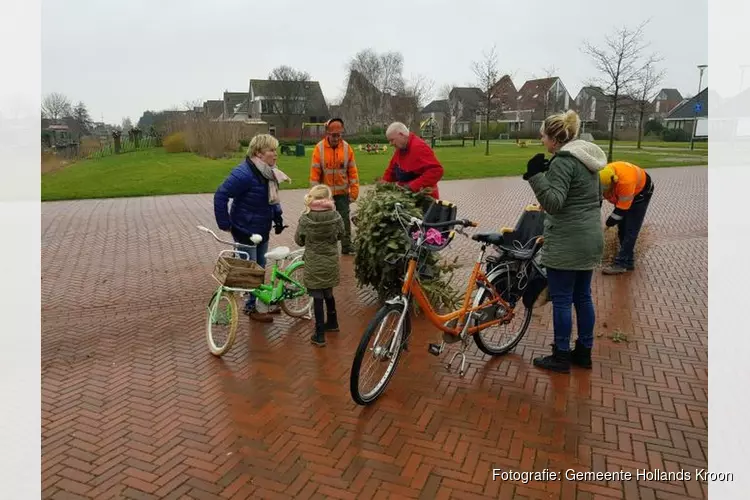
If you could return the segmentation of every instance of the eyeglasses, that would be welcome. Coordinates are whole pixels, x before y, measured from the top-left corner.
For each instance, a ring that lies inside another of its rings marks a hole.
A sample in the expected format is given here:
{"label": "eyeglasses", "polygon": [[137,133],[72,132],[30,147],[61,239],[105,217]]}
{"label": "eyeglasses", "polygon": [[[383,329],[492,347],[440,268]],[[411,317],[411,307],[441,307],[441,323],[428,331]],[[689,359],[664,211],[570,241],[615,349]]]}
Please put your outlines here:
{"label": "eyeglasses", "polygon": [[329,133],[330,136],[334,138],[339,138],[343,135],[340,133]]}

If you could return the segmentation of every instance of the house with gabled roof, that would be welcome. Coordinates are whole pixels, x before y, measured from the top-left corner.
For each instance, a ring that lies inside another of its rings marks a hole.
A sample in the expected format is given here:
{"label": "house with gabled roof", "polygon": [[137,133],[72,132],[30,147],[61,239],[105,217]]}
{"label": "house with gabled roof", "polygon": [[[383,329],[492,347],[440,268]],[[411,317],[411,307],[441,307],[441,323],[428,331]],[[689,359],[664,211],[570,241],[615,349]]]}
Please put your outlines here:
{"label": "house with gabled roof", "polygon": [[420,120],[421,124],[424,124],[428,120],[435,125],[434,130],[439,136],[450,134],[450,120],[449,99],[442,99],[440,100],[434,100],[424,107],[420,112],[421,119]]}
{"label": "house with gabled roof", "polygon": [[224,100],[205,100],[202,106],[201,112],[207,117],[212,120],[219,119],[222,115],[224,111]]}
{"label": "house with gabled roof", "polygon": [[667,129],[682,129],[692,135],[694,124],[697,119],[696,137],[703,137],[707,136],[708,102],[709,92],[707,86],[697,95],[689,99],[685,99],[670,112],[663,120],[664,124]]}
{"label": "house with gabled roof", "polygon": [[684,99],[680,92],[676,89],[672,88],[662,88],[660,91],[652,101],[653,110],[651,118],[662,119],[666,117],[675,107],[681,103]]}
{"label": "house with gabled roof", "polygon": [[362,73],[356,70],[351,70],[348,76],[346,92],[340,104],[336,108],[344,121],[347,134],[366,134],[375,129],[385,129],[392,121],[399,121],[416,131],[420,122],[420,109],[415,96],[402,92],[384,92],[376,86]]}
{"label": "house with gabled roof", "polygon": [[319,81],[283,81],[250,79],[248,92],[224,92],[223,109],[220,119],[226,121],[268,122],[270,132],[278,137],[300,137],[303,123],[321,123],[331,118]]}
{"label": "house with gabled roof", "polygon": [[454,87],[449,94],[448,103],[450,126],[449,130],[451,135],[457,135],[472,134],[473,124],[480,121],[480,113],[485,96],[481,89],[473,87]]}
{"label": "house with gabled roof", "polygon": [[515,95],[515,103],[509,105],[507,110],[503,111],[497,121],[501,123],[507,123],[509,127],[509,132],[524,132],[533,134],[538,130],[545,118],[551,114],[569,109],[572,104],[572,98],[559,77],[546,78],[527,80]]}
{"label": "house with gabled roof", "polygon": [[[583,86],[573,102],[572,108],[578,113],[581,120],[581,132],[610,132],[612,125],[613,96],[605,93],[599,86]],[[617,115],[615,119],[615,131],[619,133],[628,133],[637,131],[640,117],[640,101],[627,95],[619,95],[617,105]],[[645,103],[644,123],[652,115],[652,103]]]}
{"label": "house with gabled roof", "polygon": [[574,100],[574,108],[581,119],[581,132],[597,130],[607,130],[609,125],[611,105],[611,97],[606,95],[600,87],[596,86],[583,86]]}
{"label": "house with gabled roof", "polygon": [[499,79],[497,83],[493,86],[491,91],[492,97],[492,105],[494,110],[499,113],[516,109],[516,104],[518,92],[510,76],[506,74]]}

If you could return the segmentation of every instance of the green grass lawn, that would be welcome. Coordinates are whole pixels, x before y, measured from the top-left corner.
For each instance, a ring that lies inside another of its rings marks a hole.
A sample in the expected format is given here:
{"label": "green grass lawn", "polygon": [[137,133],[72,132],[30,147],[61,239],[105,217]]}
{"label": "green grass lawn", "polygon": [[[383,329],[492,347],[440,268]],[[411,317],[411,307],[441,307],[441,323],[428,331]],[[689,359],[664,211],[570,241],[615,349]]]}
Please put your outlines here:
{"label": "green grass lawn", "polygon": [[[212,160],[189,153],[168,154],[160,147],[97,159],[81,161],[63,169],[42,175],[42,201],[197,193],[213,193],[232,168],[242,160],[242,153],[228,159]],[[523,149],[510,142],[491,144],[490,156],[484,156],[484,143],[474,146],[436,148],[436,155],[445,167],[445,180],[520,175],[525,171],[527,160],[538,152],[543,152],[542,146],[533,145]],[[707,152],[705,148],[694,150],[635,150],[628,144],[622,145],[615,146],[614,159],[626,160],[647,168],[707,164]],[[308,187],[311,147],[306,147],[306,157],[280,156],[278,166],[294,180],[292,184],[284,184],[283,189]],[[385,169],[392,153],[370,154],[356,152],[356,158],[362,184],[372,183]]]}

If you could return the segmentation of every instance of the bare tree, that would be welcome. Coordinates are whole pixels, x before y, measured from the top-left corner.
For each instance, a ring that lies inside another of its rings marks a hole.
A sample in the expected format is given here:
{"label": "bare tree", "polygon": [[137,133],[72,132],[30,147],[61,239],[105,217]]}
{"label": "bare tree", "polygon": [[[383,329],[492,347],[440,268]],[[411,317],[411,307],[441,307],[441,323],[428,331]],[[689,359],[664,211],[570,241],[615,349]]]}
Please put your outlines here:
{"label": "bare tree", "polygon": [[638,113],[638,134],[637,149],[641,149],[642,135],[643,137],[644,117],[647,109],[660,90],[659,86],[665,75],[665,70],[657,70],[656,64],[660,59],[655,55],[650,57],[640,71],[637,77],[631,84],[630,92],[636,101]]}
{"label": "bare tree", "polygon": [[72,115],[76,123],[79,143],[80,143],[81,137],[90,133],[93,122],[85,105],[83,102],[79,102],[73,110]]}
{"label": "bare tree", "polygon": [[376,125],[383,125],[388,118],[386,108],[390,103],[393,96],[403,95],[407,86],[403,76],[403,55],[398,52],[388,52],[380,54],[369,48],[359,52],[349,61],[347,87],[352,93],[350,105],[356,108],[357,119],[362,121],[369,127]]}
{"label": "bare tree", "polygon": [[304,116],[307,112],[309,102],[311,94],[310,74],[304,71],[297,70],[289,66],[283,65],[273,69],[268,78],[273,82],[269,91],[273,93],[271,102],[274,113],[279,114],[284,128],[288,130],[294,116]]}
{"label": "bare tree", "polygon": [[405,84],[402,94],[414,98],[417,106],[420,109],[429,104],[433,96],[434,85],[434,81],[425,75],[418,74],[409,79]]}
{"label": "bare tree", "polygon": [[499,77],[498,61],[495,45],[490,50],[483,53],[483,58],[472,63],[472,68],[477,80],[478,85],[484,96],[484,101],[480,109],[485,118],[486,140],[485,155],[489,155],[489,125],[491,116],[493,113],[493,102],[495,97],[496,87]]}
{"label": "bare tree", "polygon": [[435,98],[443,100],[448,100],[451,92],[457,85],[453,84],[447,84],[447,83],[440,86],[436,92]]}
{"label": "bare tree", "polygon": [[417,126],[420,121],[420,110],[429,103],[431,98],[434,81],[423,75],[416,75],[407,81],[403,90],[390,97],[390,114],[389,119],[398,120],[410,126]]}
{"label": "bare tree", "polygon": [[183,106],[186,111],[194,111],[195,108],[202,108],[204,102],[200,99],[194,99],[192,100],[187,100],[183,102]]}
{"label": "bare tree", "polygon": [[64,95],[59,93],[54,92],[47,95],[42,102],[41,108],[43,116],[52,120],[57,120],[71,115],[72,111],[72,107],[68,98]]}
{"label": "bare tree", "polygon": [[132,122],[130,118],[126,117],[122,119],[122,121],[121,130],[126,133],[131,129],[133,128]]}
{"label": "bare tree", "polygon": [[606,36],[604,47],[598,47],[585,41],[583,50],[591,57],[595,67],[601,75],[597,80],[605,94],[610,95],[612,113],[611,117],[608,153],[608,161],[612,161],[613,145],[618,102],[621,92],[629,88],[638,77],[643,66],[640,61],[642,52],[647,45],[643,40],[643,30],[647,22],[645,22],[633,29],[626,27],[619,28],[613,36]]}

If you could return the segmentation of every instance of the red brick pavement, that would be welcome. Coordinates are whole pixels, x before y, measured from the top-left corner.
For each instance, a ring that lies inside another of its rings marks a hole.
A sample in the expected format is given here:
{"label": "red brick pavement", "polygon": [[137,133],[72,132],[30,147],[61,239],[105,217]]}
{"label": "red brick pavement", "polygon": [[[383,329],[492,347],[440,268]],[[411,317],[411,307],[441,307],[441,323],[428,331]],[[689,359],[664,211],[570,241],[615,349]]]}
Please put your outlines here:
{"label": "red brick pavement", "polygon": [[[605,471],[645,469],[690,470],[707,466],[707,177],[705,167],[653,170],[657,188],[647,220],[649,242],[636,272],[628,276],[595,278],[597,333],[594,370],[563,376],[541,372],[531,365],[531,357],[547,350],[552,337],[549,305],[540,311],[516,351],[500,359],[490,359],[472,347],[466,376],[462,379],[425,351],[434,331],[418,323],[411,345],[386,393],[374,406],[363,408],[352,403],[348,391],[349,368],[360,334],[376,308],[371,293],[355,289],[349,257],[344,260],[342,285],[337,292],[343,327],[324,350],[310,347],[311,322],[278,317],[273,325],[251,324],[243,317],[236,346],[220,360],[210,355],[204,340],[204,307],[213,287],[210,273],[220,246],[195,228],[198,223],[214,227],[210,195],[47,203],[43,204],[42,276],[42,485],[44,498],[488,498],[705,498],[708,486],[697,481],[492,481],[491,469]],[[442,183],[444,197],[458,202],[460,215],[479,220],[485,230],[514,223],[523,206],[534,199],[527,185],[517,178]],[[293,245],[291,239],[301,204],[301,192],[282,192],[290,229],[271,243]],[[470,259],[477,247],[462,239],[449,252],[465,252]],[[607,337],[617,328],[628,334],[628,342],[615,343]]]}

